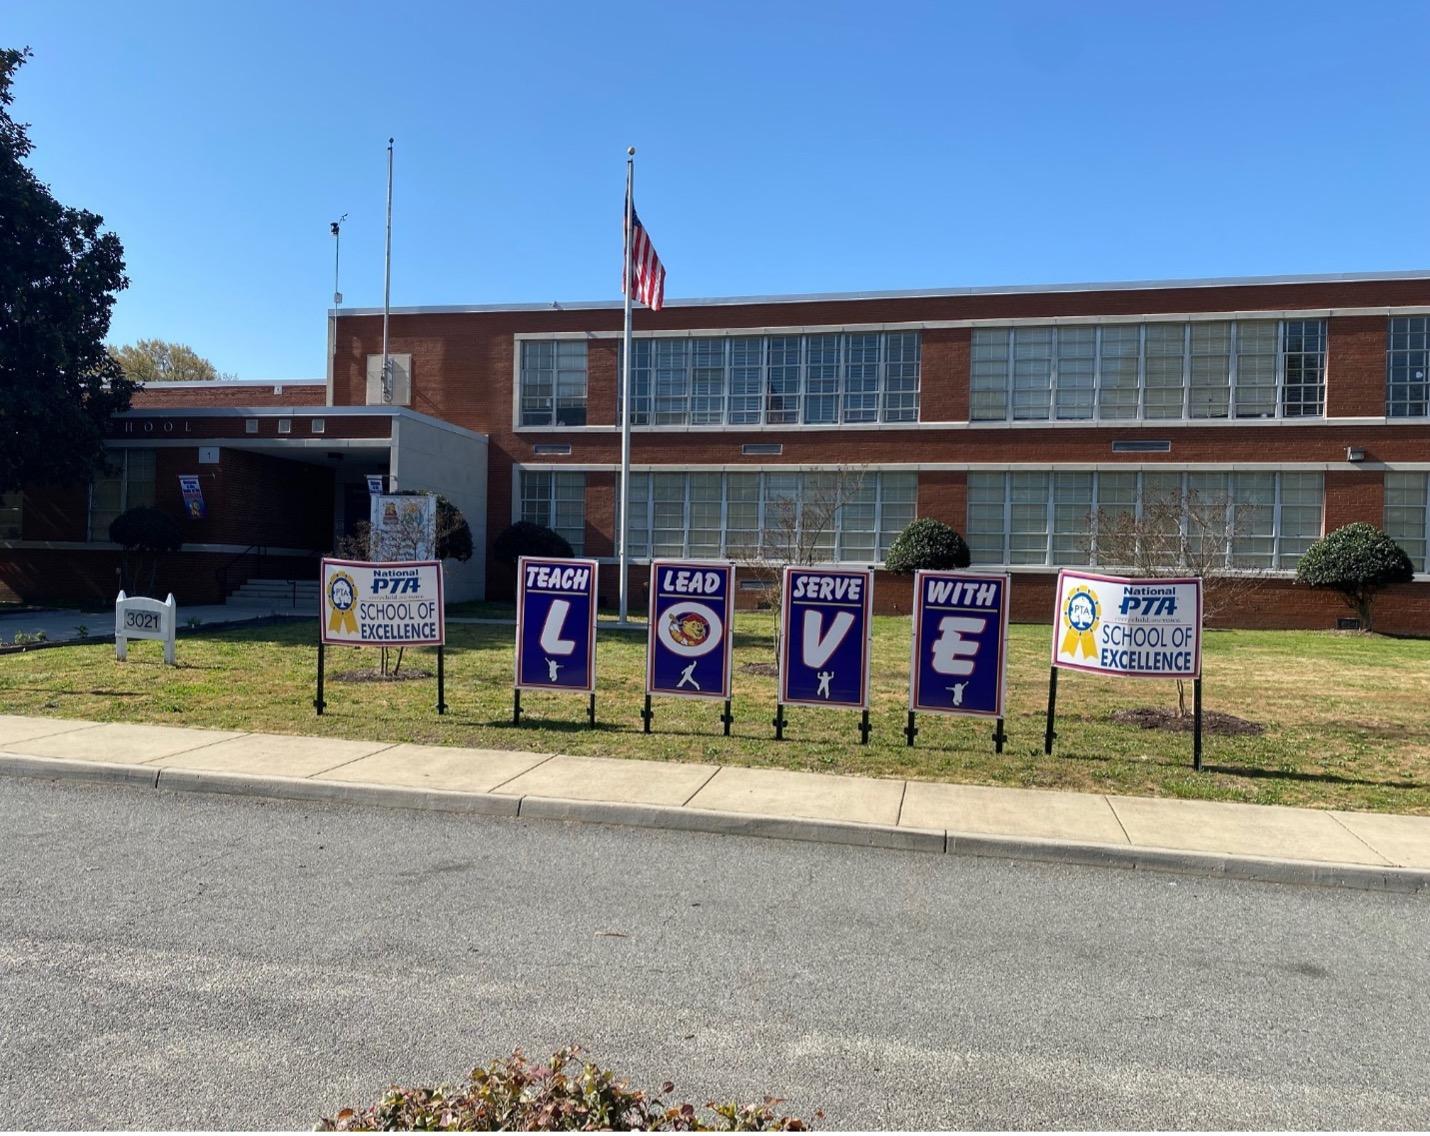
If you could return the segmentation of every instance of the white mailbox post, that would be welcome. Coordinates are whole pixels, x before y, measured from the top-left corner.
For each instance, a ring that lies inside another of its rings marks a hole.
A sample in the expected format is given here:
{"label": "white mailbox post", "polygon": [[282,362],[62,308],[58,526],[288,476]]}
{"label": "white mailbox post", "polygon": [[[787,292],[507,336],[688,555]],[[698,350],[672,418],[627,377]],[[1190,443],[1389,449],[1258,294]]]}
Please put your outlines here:
{"label": "white mailbox post", "polygon": [[117,661],[127,660],[127,642],[129,638],[159,640],[164,643],[164,662],[169,665],[176,665],[175,652],[177,606],[172,593],[164,601],[143,597],[129,598],[122,589],[115,600],[115,640]]}

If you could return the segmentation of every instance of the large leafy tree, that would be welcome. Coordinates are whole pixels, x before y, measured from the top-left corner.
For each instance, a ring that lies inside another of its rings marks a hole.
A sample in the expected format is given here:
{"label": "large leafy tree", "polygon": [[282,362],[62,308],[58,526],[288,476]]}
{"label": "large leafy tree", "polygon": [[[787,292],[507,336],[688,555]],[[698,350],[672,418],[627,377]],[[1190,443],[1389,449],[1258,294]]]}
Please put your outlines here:
{"label": "large leafy tree", "polygon": [[74,484],[86,481],[103,462],[102,436],[109,415],[127,408],[134,387],[104,347],[116,293],[126,287],[122,244],[113,233],[101,232],[102,218],[94,213],[61,205],[25,164],[32,147],[25,124],[15,122],[10,113],[13,77],[30,55],[29,49],[0,49],[0,492],[31,484]]}
{"label": "large leafy tree", "polygon": [[233,376],[220,374],[214,364],[187,345],[156,339],[139,339],[135,344],[109,348],[110,353],[118,360],[127,378],[136,383],[175,381],[212,381]]}

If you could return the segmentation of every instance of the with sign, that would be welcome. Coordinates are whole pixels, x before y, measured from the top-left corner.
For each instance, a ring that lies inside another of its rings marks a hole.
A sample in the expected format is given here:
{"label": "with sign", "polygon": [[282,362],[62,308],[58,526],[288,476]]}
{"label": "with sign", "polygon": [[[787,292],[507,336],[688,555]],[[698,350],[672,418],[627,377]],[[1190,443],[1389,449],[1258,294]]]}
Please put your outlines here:
{"label": "with sign", "polygon": [[1064,570],[1059,574],[1051,660],[1055,667],[1129,676],[1164,678],[1197,678],[1201,674],[1202,582],[1199,578],[1124,578]]}
{"label": "with sign", "polygon": [[364,562],[324,558],[321,563],[320,590],[320,636],[323,644],[379,647],[438,646],[445,644],[445,620],[442,564],[436,561]]}
{"label": "with sign", "polygon": [[873,574],[872,569],[812,568],[788,566],[784,569],[782,615],[779,661],[780,703],[869,709],[869,675]]}
{"label": "with sign", "polygon": [[910,711],[1002,717],[1004,712],[1007,627],[1010,578],[1007,574],[977,574],[947,571],[920,570],[915,574],[910,696]]}
{"label": "with sign", "polygon": [[651,566],[646,688],[647,694],[718,699],[731,698],[734,577],[733,564],[655,560]]}
{"label": "with sign", "polygon": [[515,684],[517,689],[554,690],[594,693],[596,676],[595,657],[598,564],[595,560],[521,557],[518,564],[517,619]]}

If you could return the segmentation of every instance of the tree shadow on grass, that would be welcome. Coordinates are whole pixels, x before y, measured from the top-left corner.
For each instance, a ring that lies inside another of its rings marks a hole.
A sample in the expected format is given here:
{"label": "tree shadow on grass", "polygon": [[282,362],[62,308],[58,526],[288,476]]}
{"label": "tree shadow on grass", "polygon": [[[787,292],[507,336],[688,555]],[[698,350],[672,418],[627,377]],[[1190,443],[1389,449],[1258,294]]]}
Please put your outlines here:
{"label": "tree shadow on grass", "polygon": [[1380,788],[1411,791],[1416,790],[1430,789],[1430,783],[1399,780],[1383,780],[1347,777],[1335,774],[1280,770],[1262,768],[1204,764],[1203,771],[1253,779],[1278,780]]}

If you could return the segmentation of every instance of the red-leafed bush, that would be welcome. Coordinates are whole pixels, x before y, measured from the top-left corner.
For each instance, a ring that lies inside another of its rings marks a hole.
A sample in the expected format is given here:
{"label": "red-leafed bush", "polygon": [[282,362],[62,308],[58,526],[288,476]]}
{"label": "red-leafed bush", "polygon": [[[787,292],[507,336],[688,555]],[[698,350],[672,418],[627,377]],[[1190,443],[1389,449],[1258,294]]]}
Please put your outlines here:
{"label": "red-leafed bush", "polygon": [[[583,1058],[579,1046],[560,1048],[546,1064],[534,1064],[518,1048],[510,1056],[473,1069],[465,1085],[409,1088],[393,1085],[378,1103],[360,1110],[346,1108],[319,1123],[319,1131],[382,1131],[405,1130],[442,1131],[585,1131],[638,1130],[683,1132],[704,1131],[808,1131],[808,1124],[799,1118],[780,1114],[776,1097],[748,1105],[707,1103],[707,1116],[688,1103],[668,1104],[652,1094],[630,1087],[613,1073]],[[668,1095],[675,1087],[668,1081],[658,1089]]]}

